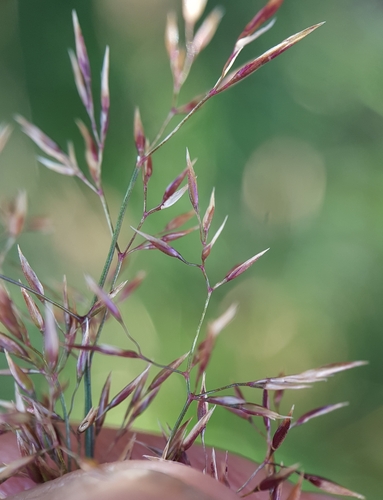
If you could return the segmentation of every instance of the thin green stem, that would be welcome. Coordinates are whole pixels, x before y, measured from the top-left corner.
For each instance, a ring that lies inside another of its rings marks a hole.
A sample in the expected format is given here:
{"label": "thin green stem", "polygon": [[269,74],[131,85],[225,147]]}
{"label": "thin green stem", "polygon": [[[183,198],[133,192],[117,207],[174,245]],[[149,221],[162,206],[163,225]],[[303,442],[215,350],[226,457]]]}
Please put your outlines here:
{"label": "thin green stem", "polygon": [[[196,395],[196,397],[208,396],[208,395],[216,393],[224,390],[231,389],[235,387],[249,387],[249,383],[247,382],[243,382],[239,383],[234,383],[204,392]],[[256,387],[252,386],[250,387],[262,389],[262,387]]]}
{"label": "thin green stem", "polygon": [[[60,396],[60,400],[62,408],[63,416],[65,423],[65,439],[67,448],[71,451],[70,430],[69,417],[65,400],[63,392],[60,387],[58,387]],[[72,457],[68,456],[68,470],[72,469],[71,468],[71,458]]]}
{"label": "thin green stem", "polygon": [[[106,260],[100,279],[98,283],[101,288],[103,288],[112,263],[115,250],[118,239],[122,226],[123,221],[126,211],[128,203],[140,170],[140,165],[137,163],[134,170],[122,203],[121,205],[112,239]],[[94,303],[98,299],[94,298]]]}
{"label": "thin green stem", "polygon": [[[180,413],[174,426],[173,427],[169,437],[168,440],[165,450],[167,450],[173,439],[176,433],[182,422],[182,421],[188,410],[192,401],[193,401],[191,397],[190,399],[190,395],[189,393],[186,401]],[[189,383],[188,386],[190,385]]]}
{"label": "thin green stem", "polygon": [[96,188],[93,185],[85,176],[80,170],[77,175],[77,176],[80,180],[96,194],[98,194],[98,192]]}
{"label": "thin green stem", "polygon": [[200,109],[205,102],[217,92],[209,91],[201,100],[178,124],[161,142],[152,148],[146,153],[146,157],[150,156],[166,143],[170,140],[170,138],[174,136],[177,131],[185,124],[194,113]]}
{"label": "thin green stem", "polygon": [[160,139],[164,132],[167,126],[175,115],[175,111],[174,110],[175,106],[173,105],[171,110],[170,110],[161,127],[157,135],[153,141],[150,146],[150,148],[153,148],[157,143]]}
{"label": "thin green stem", "polygon": [[203,311],[197,328],[196,334],[193,341],[192,347],[191,349],[188,357],[187,368],[188,373],[190,373],[194,354],[198,340],[201,328],[205,318],[207,310],[210,300],[212,292],[208,291],[207,297],[205,303]]}
{"label": "thin green stem", "polygon": [[197,329],[196,334],[193,341],[192,347],[189,353],[187,364],[187,375],[186,380],[187,390],[188,396],[183,408],[180,413],[168,439],[168,443],[170,443],[177,431],[192,401],[190,387],[190,373],[194,354],[198,340],[200,332],[207,310],[212,292],[209,291],[206,299],[204,307]]}
{"label": "thin green stem", "polygon": [[[118,239],[122,226],[128,203],[140,170],[140,164],[137,162],[121,205],[109,250],[99,282],[99,286],[103,288],[105,284],[113,259],[116,248],[118,248]],[[92,397],[91,393],[92,389],[91,384],[91,357],[89,356],[85,367],[84,376],[85,405],[84,414],[87,415],[92,406]],[[91,426],[85,431],[85,453],[87,457],[92,458],[94,451],[94,434],[93,427]],[[114,284],[117,278],[121,266],[120,262],[114,274],[113,283]],[[104,321],[103,321],[99,328],[98,337],[100,335]],[[92,307],[95,303],[98,297],[94,297]]]}
{"label": "thin green stem", "polygon": [[[114,232],[114,228],[110,213],[109,207],[103,191],[101,189],[99,193],[99,196],[102,206],[107,223],[112,237],[113,237]],[[118,244],[118,242],[116,242],[116,248],[119,253],[120,250]]]}

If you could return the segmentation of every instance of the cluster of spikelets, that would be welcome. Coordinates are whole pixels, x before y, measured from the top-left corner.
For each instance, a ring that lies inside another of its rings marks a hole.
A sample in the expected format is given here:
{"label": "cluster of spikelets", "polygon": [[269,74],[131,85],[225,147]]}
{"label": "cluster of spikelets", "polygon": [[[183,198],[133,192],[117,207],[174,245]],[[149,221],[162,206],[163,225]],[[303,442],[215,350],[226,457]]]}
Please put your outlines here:
{"label": "cluster of spikelets", "polygon": [[[186,396],[182,410],[173,427],[163,430],[165,446],[163,450],[152,450],[157,458],[189,463],[187,453],[198,437],[203,441],[206,426],[217,406],[226,408],[254,426],[254,417],[262,417],[266,444],[265,459],[237,493],[246,495],[259,491],[269,491],[271,500],[280,498],[284,481],[296,473],[300,477],[289,496],[290,500],[299,500],[303,479],[327,492],[359,498],[363,497],[321,477],[300,472],[299,465],[287,467],[276,462],[275,454],[291,429],[319,416],[343,407],[343,403],[317,408],[293,421],[293,408],[285,417],[278,412],[284,390],[306,388],[339,372],[364,364],[360,362],[338,363],[292,375],[232,384],[228,386],[206,390],[205,374],[218,334],[235,317],[237,307],[234,303],[217,319],[209,324],[204,340],[200,341],[200,333],[212,293],[219,287],[240,276],[267,251],[263,251],[228,271],[221,281],[211,285],[204,265],[226,223],[226,218],[213,237],[208,239],[215,208],[214,190],[205,213],[201,213],[194,161],[186,153],[186,167],[168,186],[155,208],[147,207],[147,191],[153,172],[152,157],[202,105],[211,98],[236,84],[318,28],[318,24],[292,36],[236,70],[232,69],[238,55],[251,42],[270,28],[274,21],[264,25],[280,7],[284,0],[271,0],[257,13],[240,34],[216,84],[205,94],[183,105],[178,104],[179,93],[197,56],[212,39],[222,16],[222,9],[216,8],[195,28],[205,9],[206,0],[184,0],[185,45],[181,48],[176,14],[168,15],[165,40],[173,78],[173,96],[169,113],[152,143],[146,136],[138,109],[134,118],[134,139],[137,152],[137,160],[116,221],[112,221],[103,189],[101,171],[109,117],[109,48],[106,49],[101,76],[100,118],[96,120],[89,59],[77,16],[73,13],[76,51],[70,53],[76,87],[89,119],[89,125],[76,121],[83,139],[89,177],[79,168],[73,144],[69,142],[67,152],[37,127],[21,117],[16,117],[23,130],[46,156],[38,156],[39,162],[62,175],[77,177],[99,197],[111,235],[110,249],[98,282],[87,276],[87,283],[94,297],[85,313],[79,314],[70,289],[64,277],[61,302],[51,299],[23,253],[18,247],[21,269],[27,283],[1,275],[2,281],[20,288],[27,310],[20,313],[4,284],[0,284],[0,321],[9,333],[0,333],[0,349],[4,354],[9,367],[0,374],[13,377],[15,384],[14,402],[1,401],[0,433],[14,432],[22,459],[0,466],[0,482],[14,475],[26,474],[35,482],[49,481],[89,462],[93,457],[95,441],[103,426],[107,412],[126,402],[127,408],[116,440],[131,429],[136,419],[151,403],[168,377],[175,373],[186,381]],[[206,301],[190,351],[168,364],[160,364],[144,355],[137,340],[131,336],[117,305],[132,294],[145,277],[142,272],[128,281],[119,281],[123,263],[132,252],[151,249],[160,251],[200,270],[206,285]],[[94,353],[143,360],[146,366],[140,375],[128,383],[118,394],[110,397],[111,375],[105,382],[97,404],[93,404],[91,396],[91,367]],[[0,266],[24,229],[45,230],[45,219],[27,220],[27,198],[23,191],[1,207],[5,241],[0,256]],[[119,246],[118,240],[128,203],[139,175],[141,173],[144,205],[142,217],[125,249]],[[143,224],[150,215],[174,205],[187,191],[190,199],[191,210],[174,218],[155,236],[142,231]],[[101,343],[100,338],[105,321],[110,318],[116,319],[134,346],[129,350]],[[174,241],[194,231],[200,232],[201,256],[198,263],[189,262],[172,246]],[[68,382],[63,381],[62,371],[69,357],[76,359],[76,382],[69,409],[63,395]],[[84,383],[87,414],[83,421],[73,429],[70,418],[77,390]],[[261,405],[247,401],[240,387],[259,388],[263,394]],[[31,324],[42,333],[41,343],[31,342],[27,327],[21,319],[27,312]],[[227,469],[222,475],[213,456],[205,472],[228,484]],[[197,423],[188,431],[190,420],[185,417],[192,403],[196,405]],[[5,144],[11,129],[4,125],[0,130],[0,150]],[[123,458],[128,460],[135,440],[131,438]],[[77,443],[85,432],[84,448],[79,455]],[[266,470],[266,477],[257,483],[256,472]],[[194,217],[196,226],[186,229],[181,227]],[[165,135],[173,118],[178,118],[177,124]],[[149,372],[157,368],[157,374],[149,381]],[[44,379],[46,391],[40,394],[43,383],[34,379]],[[271,424],[275,420],[282,422],[274,429]],[[274,395],[271,409],[270,390]],[[135,243],[139,236],[144,241]]]}

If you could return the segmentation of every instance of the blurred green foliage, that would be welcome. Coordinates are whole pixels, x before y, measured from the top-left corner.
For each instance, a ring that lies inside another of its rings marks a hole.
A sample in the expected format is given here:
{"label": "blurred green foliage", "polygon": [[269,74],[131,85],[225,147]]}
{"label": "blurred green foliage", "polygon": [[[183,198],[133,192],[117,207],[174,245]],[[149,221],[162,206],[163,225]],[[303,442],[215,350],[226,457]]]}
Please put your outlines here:
{"label": "blurred green foliage", "polygon": [[[232,300],[240,303],[237,319],[221,334],[208,372],[207,387],[300,371],[336,361],[366,359],[371,365],[345,374],[315,388],[287,395],[282,408],[286,413],[294,401],[296,416],[311,408],[340,401],[351,401],[348,407],[294,430],[279,454],[285,463],[300,461],[305,471],[327,476],[373,499],[382,494],[379,482],[383,461],[378,443],[382,441],[382,343],[383,241],[381,229],[383,214],[383,78],[382,47],[383,7],[380,0],[317,0],[285,1],[274,28],[244,50],[239,62],[247,61],[294,33],[323,20],[327,23],[312,35],[237,86],[209,102],[153,159],[154,172],[149,191],[150,204],[159,200],[167,184],[184,168],[186,145],[198,160],[196,167],[202,207],[207,205],[212,187],[216,186],[216,209],[213,231],[229,213],[228,224],[209,258],[209,273],[214,284],[235,264],[270,246],[271,250],[245,275],[217,291],[207,317],[216,318]],[[94,96],[100,91],[98,79],[105,44],[111,45],[111,113],[103,176],[115,215],[135,160],[132,136],[133,109],[138,104],[147,134],[154,136],[171,103],[171,79],[163,38],[167,10],[174,8],[180,13],[180,2],[164,0],[65,0],[1,0],[0,7],[0,121],[11,121],[14,113],[24,114],[62,145],[72,138],[79,153],[83,144],[72,118],[86,119],[73,82],[67,49],[74,46],[70,10],[76,8],[88,47],[94,78]],[[71,178],[62,178],[36,165],[32,144],[16,129],[1,158],[0,195],[11,197],[19,187],[28,189],[31,213],[51,213],[56,232],[48,236],[24,235],[19,243],[42,281],[55,288],[65,272],[71,285],[85,291],[83,272],[98,278],[108,246],[107,231],[98,202]],[[157,252],[135,254],[125,275],[130,279],[138,268],[148,270],[147,281],[122,310],[128,325],[146,354],[167,363],[189,349],[205,299],[204,284],[198,272]],[[214,85],[240,31],[264,3],[257,1],[208,0],[208,10],[220,2],[227,10],[215,38],[197,61],[180,99],[186,101]],[[206,437],[209,442],[260,460],[265,445],[246,424],[222,409],[214,414]],[[183,381],[174,378],[138,423],[144,428],[158,430],[157,420],[172,424],[183,404]],[[113,394],[140,368],[127,360],[111,362],[98,356],[94,371],[96,399],[109,370],[113,367]],[[146,224],[145,231],[155,233],[173,216],[190,208],[186,199]],[[130,206],[122,241],[129,239],[129,224],[137,223],[143,206],[139,187]],[[199,260],[200,250],[197,237],[190,236],[176,247],[190,260]],[[112,321],[104,336],[105,342],[124,344],[124,336]],[[16,253],[12,253],[6,272],[19,278]],[[120,416],[117,409],[110,422],[118,424]],[[261,394],[253,393],[248,396],[258,403]],[[81,418],[81,400],[75,416]],[[4,383],[2,392],[13,390]]]}

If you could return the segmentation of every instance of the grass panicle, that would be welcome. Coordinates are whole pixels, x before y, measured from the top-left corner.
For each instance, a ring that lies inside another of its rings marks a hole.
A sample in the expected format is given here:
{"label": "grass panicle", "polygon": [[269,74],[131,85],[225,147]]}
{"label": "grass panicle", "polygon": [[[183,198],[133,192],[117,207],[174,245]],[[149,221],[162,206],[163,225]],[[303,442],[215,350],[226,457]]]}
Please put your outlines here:
{"label": "grass panicle", "polygon": [[[293,409],[285,416],[280,408],[285,391],[304,389],[339,372],[364,365],[363,361],[343,362],[305,371],[295,375],[283,375],[211,388],[207,386],[206,372],[219,334],[236,317],[238,305],[233,304],[219,317],[205,326],[205,318],[212,294],[220,287],[247,272],[268,250],[256,251],[253,257],[231,268],[218,283],[212,286],[205,265],[227,221],[227,216],[213,236],[209,238],[216,207],[216,196],[213,188],[206,210],[200,209],[205,202],[199,194],[195,164],[187,148],[185,168],[168,184],[163,195],[151,209],[148,205],[149,181],[157,176],[152,158],[207,101],[250,76],[262,66],[296,44],[323,24],[319,23],[294,35],[237,69],[233,69],[239,53],[272,27],[274,20],[270,21],[284,0],[270,0],[246,25],[238,37],[215,85],[207,91],[185,103],[179,104],[180,93],[198,55],[212,40],[223,14],[222,8],[215,8],[195,27],[203,15],[208,0],[183,0],[184,45],[180,45],[179,24],[175,13],[169,13],[165,33],[165,43],[173,79],[172,99],[168,113],[154,138],[147,137],[138,106],[133,117],[134,133],[132,144],[137,150],[137,158],[116,219],[112,220],[104,190],[102,177],[103,155],[107,137],[110,105],[109,80],[110,50],[106,47],[101,73],[101,95],[95,100],[88,52],[77,15],[73,12],[75,50],[69,51],[75,84],[88,118],[88,124],[77,119],[76,123],[84,144],[83,153],[88,171],[84,172],[79,168],[73,142],[69,141],[66,150],[37,126],[20,116],[15,118],[23,131],[41,151],[38,162],[59,174],[78,178],[100,201],[111,236],[110,247],[98,279],[87,275],[85,279],[93,298],[81,297],[69,287],[65,277],[59,295],[46,287],[18,246],[22,280],[0,274],[0,321],[8,333],[0,332],[0,350],[4,355],[9,368],[1,371],[1,376],[13,378],[15,385],[15,402],[0,401],[0,433],[11,432],[16,434],[21,458],[0,467],[0,482],[23,472],[38,483],[48,481],[76,468],[93,467],[95,443],[104,425],[108,413],[118,406],[125,405],[125,413],[115,440],[132,431],[137,419],[155,399],[170,376],[182,377],[187,391],[173,426],[162,430],[166,441],[162,449],[149,448],[148,458],[171,460],[189,464],[188,451],[200,439],[205,451],[205,472],[229,487],[227,458],[220,464],[213,449],[210,457],[203,442],[210,419],[223,408],[246,420],[265,440],[265,459],[238,491],[238,495],[247,496],[259,491],[268,491],[271,499],[280,498],[284,482],[295,475],[299,478],[288,499],[295,500],[300,496],[302,481],[306,480],[326,492],[359,498],[363,497],[319,476],[303,473],[299,464],[284,466],[274,457],[293,428],[345,406],[341,403],[316,408],[294,420]],[[150,360],[142,351],[139,341],[130,335],[120,304],[129,299],[145,278],[144,271],[127,281],[123,276],[131,253],[143,250],[157,250],[200,272],[206,287],[205,304],[189,351],[171,362]],[[126,363],[142,363],[142,371],[116,394],[111,396],[112,371],[107,377],[95,404],[92,400],[92,360],[96,355],[126,358]],[[27,223],[27,195],[21,190],[12,200],[2,204],[1,213],[5,242],[0,251],[0,267],[23,231],[30,227],[43,231],[46,226],[42,219]],[[123,221],[133,191],[142,174],[143,211],[140,220],[131,228],[129,244],[121,248],[120,236]],[[148,217],[177,204],[187,191],[191,209],[170,219],[163,228],[153,235],[142,229]],[[115,321],[134,346],[130,349],[102,343],[102,333],[105,321]],[[195,262],[188,262],[175,247],[180,239],[195,231],[199,232],[201,251]],[[66,388],[66,364],[71,357],[75,359],[75,386],[68,409],[63,393]],[[75,425],[71,420],[72,407],[78,404],[77,391],[82,384],[85,391],[84,419]],[[0,150],[4,148],[11,131],[10,125],[1,124],[0,129]],[[120,458],[128,460],[137,441],[133,434]],[[39,342],[31,342],[26,320],[43,335]],[[19,290],[23,297],[26,307],[21,314],[16,304]],[[254,401],[243,394],[241,387],[254,389]],[[258,483],[256,474],[261,468],[267,471],[266,477]],[[193,405],[197,417],[192,426],[188,412]],[[263,427],[262,431],[254,424],[258,416]],[[95,114],[96,109],[101,111],[98,119]],[[193,226],[184,228],[192,220]]]}

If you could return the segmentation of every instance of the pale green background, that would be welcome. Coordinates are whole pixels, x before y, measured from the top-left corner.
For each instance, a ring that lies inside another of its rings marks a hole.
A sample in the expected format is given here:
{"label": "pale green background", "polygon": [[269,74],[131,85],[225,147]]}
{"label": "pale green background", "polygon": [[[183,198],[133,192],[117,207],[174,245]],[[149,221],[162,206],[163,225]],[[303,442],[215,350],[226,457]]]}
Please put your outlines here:
{"label": "pale green background", "polygon": [[[382,461],[382,337],[383,241],[381,231],[383,211],[383,6],[379,0],[285,0],[273,29],[245,50],[239,62],[245,62],[290,35],[325,19],[325,26],[235,88],[209,102],[155,158],[149,198],[152,204],[159,200],[168,182],[184,167],[186,145],[198,160],[196,167],[202,208],[207,205],[212,187],[216,186],[216,212],[212,229],[216,230],[227,213],[229,221],[209,260],[209,274],[214,284],[234,265],[270,246],[271,250],[246,275],[217,291],[207,317],[216,318],[232,300],[241,303],[238,317],[220,336],[207,376],[208,387],[277,375],[281,370],[292,373],[336,361],[367,359],[371,365],[342,375],[311,390],[287,395],[282,408],[285,413],[295,401],[297,416],[314,407],[349,400],[350,406],[291,432],[278,457],[286,463],[300,462],[304,470],[331,478],[374,499],[380,498]],[[162,38],[168,9],[179,9],[179,2],[152,0],[96,0],[92,1],[0,0],[0,121],[10,121],[15,112],[24,114],[64,146],[69,138],[74,140],[80,159],[82,143],[73,118],[86,118],[73,84],[67,49],[73,46],[70,11],[76,7],[87,42],[94,78],[98,80],[105,44],[111,47],[111,125],[105,154],[104,179],[115,215],[136,156],[132,140],[133,107],[139,105],[147,133],[152,137],[168,110],[172,82]],[[69,284],[85,292],[84,272],[98,278],[108,246],[107,232],[97,200],[70,178],[62,178],[36,164],[33,146],[17,129],[1,158],[0,195],[12,196],[19,187],[28,189],[31,214],[51,213],[56,233],[46,236],[26,234],[19,243],[42,281],[54,288],[66,273]],[[166,363],[188,350],[204,303],[204,284],[197,271],[154,251],[134,256],[125,277],[130,278],[138,268],[148,270],[148,280],[122,310],[125,320],[147,355]],[[221,1],[227,11],[214,41],[198,59],[185,88],[184,100],[209,88],[215,82],[238,34],[263,3],[259,1]],[[264,444],[245,423],[220,408],[214,415],[206,437],[210,443],[259,459],[263,458]],[[158,421],[173,423],[183,403],[183,382],[175,377],[137,424],[143,428],[158,430]],[[136,362],[97,358],[94,393],[96,399],[109,370],[114,370],[112,393],[118,391],[141,367]],[[186,196],[175,208],[148,221],[145,231],[155,233],[173,216],[189,209]],[[141,212],[140,189],[136,190],[121,240],[129,239],[129,224],[136,224]],[[200,251],[196,236],[178,243],[177,248],[190,260],[198,260]],[[116,323],[111,322],[103,341],[128,346]],[[12,252],[6,272],[19,279],[16,254]],[[7,379],[1,387],[2,397],[13,390]],[[117,424],[120,417],[116,409],[109,422]],[[248,397],[259,403],[259,393],[249,393]],[[75,414],[81,417],[81,398]],[[208,1],[208,11],[218,2]]]}

